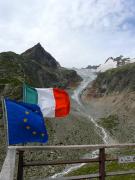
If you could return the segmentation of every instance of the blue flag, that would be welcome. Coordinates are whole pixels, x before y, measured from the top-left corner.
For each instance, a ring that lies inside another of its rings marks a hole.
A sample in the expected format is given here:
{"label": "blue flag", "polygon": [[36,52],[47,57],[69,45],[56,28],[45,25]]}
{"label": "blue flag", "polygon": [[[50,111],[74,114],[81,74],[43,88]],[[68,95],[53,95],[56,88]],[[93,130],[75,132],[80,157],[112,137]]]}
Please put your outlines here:
{"label": "blue flag", "polygon": [[48,137],[44,121],[42,114],[38,105],[31,104],[20,102],[12,101],[14,100],[5,99],[5,103],[7,114],[8,127],[8,131],[9,145],[21,143],[34,142],[47,142],[48,138]]}

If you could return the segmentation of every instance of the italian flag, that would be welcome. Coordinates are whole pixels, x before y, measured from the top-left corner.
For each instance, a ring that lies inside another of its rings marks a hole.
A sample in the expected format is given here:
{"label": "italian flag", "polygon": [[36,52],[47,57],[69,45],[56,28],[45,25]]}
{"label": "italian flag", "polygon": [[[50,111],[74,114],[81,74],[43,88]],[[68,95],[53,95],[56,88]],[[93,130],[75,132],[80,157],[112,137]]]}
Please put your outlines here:
{"label": "italian flag", "polygon": [[68,115],[70,110],[70,101],[68,93],[64,90],[57,88],[33,88],[27,85],[24,85],[23,88],[23,101],[27,103],[35,104],[39,105],[39,106],[44,117],[64,117]]}

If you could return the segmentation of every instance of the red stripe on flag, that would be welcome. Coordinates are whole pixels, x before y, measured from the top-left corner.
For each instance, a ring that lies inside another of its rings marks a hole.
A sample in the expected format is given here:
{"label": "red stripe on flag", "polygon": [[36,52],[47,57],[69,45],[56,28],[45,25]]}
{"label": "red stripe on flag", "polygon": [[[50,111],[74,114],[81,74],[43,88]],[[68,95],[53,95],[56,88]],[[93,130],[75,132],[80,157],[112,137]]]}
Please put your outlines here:
{"label": "red stripe on flag", "polygon": [[55,99],[56,104],[55,109],[55,117],[63,117],[69,114],[70,108],[70,101],[68,93],[65,91],[57,88],[53,88],[53,91]]}

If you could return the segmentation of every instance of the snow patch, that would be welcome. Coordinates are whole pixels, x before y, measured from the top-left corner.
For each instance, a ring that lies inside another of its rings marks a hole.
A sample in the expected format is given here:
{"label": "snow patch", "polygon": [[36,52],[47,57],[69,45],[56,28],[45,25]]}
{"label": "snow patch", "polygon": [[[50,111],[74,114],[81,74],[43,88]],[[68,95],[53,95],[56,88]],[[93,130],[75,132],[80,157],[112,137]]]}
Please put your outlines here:
{"label": "snow patch", "polygon": [[117,62],[115,61],[111,58],[109,58],[105,63],[100,65],[97,69],[97,72],[105,72],[107,70],[112,69],[117,67]]}

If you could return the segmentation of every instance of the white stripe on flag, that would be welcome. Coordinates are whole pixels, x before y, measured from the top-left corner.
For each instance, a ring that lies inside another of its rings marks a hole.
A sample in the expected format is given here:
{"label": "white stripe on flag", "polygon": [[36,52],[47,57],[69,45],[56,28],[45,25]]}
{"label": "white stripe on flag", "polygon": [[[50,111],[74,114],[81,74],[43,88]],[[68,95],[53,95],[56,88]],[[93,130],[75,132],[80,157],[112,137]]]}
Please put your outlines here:
{"label": "white stripe on flag", "polygon": [[0,174],[0,180],[13,180],[14,178],[15,163],[16,151],[16,149],[8,149],[7,154],[2,167]]}
{"label": "white stripe on flag", "polygon": [[53,88],[44,88],[46,89],[42,88],[36,88],[38,95],[38,104],[42,112],[44,117],[55,117],[55,106],[56,104],[53,91]]}

